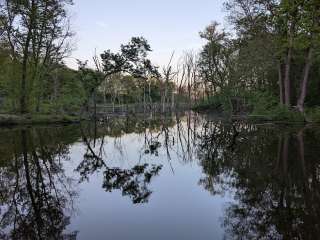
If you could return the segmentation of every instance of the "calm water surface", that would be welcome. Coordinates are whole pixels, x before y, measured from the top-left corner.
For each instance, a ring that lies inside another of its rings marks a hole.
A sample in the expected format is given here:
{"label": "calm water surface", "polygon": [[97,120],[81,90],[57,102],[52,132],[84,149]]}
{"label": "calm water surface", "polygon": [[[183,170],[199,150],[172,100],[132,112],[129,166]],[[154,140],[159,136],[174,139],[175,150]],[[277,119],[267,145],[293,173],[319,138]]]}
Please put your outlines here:
{"label": "calm water surface", "polygon": [[0,239],[93,239],[98,240],[201,239],[320,239],[320,127],[265,124],[251,124],[243,122],[228,123],[212,117],[188,114],[156,117],[115,118],[103,123],[61,126],[0,129]]}

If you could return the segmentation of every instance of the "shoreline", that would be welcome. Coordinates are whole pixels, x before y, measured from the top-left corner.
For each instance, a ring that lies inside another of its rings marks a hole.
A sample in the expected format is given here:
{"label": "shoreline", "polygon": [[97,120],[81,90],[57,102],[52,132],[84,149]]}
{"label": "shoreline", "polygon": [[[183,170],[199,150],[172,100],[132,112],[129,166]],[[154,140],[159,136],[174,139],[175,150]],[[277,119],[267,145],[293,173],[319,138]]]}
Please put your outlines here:
{"label": "shoreline", "polygon": [[302,119],[282,119],[275,115],[265,115],[243,114],[231,114],[219,111],[217,112],[206,110],[199,111],[197,110],[192,110],[200,114],[209,115],[214,115],[221,119],[228,119],[231,121],[242,121],[252,123],[263,123],[284,124],[302,125],[315,124],[320,124],[320,122],[316,120],[311,120],[313,119],[307,116],[306,116]]}
{"label": "shoreline", "polygon": [[[43,125],[66,124],[79,124],[83,121],[90,121],[90,119],[78,116],[79,115],[46,114],[24,114],[26,115],[10,114],[0,113],[0,127],[4,127],[34,125]],[[286,124],[296,124],[301,125],[316,124],[320,123],[316,121],[312,121],[304,119],[304,121],[285,120],[281,120],[277,119],[272,116],[264,115],[249,115],[251,114],[230,115],[220,112],[214,112],[209,110],[205,111],[201,111],[191,110],[197,113],[202,114],[209,116],[215,116],[215,118],[220,119],[235,121],[241,121],[253,123],[263,123]],[[108,116],[112,118],[114,117],[127,116],[129,115],[123,115],[113,114]]]}
{"label": "shoreline", "polygon": [[62,124],[73,124],[80,123],[81,121],[79,117],[80,116],[77,116],[53,114],[45,115],[47,114],[28,114],[24,115],[12,114],[6,114],[2,113],[1,115],[0,113],[0,127],[12,126],[29,125],[41,125]]}

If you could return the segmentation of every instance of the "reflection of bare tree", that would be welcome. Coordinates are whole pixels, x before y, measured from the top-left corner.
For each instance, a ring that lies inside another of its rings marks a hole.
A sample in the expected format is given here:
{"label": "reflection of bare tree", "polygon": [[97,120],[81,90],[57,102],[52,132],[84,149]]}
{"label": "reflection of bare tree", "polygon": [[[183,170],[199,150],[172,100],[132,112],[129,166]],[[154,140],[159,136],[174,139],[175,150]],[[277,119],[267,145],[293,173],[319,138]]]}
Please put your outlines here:
{"label": "reflection of bare tree", "polygon": [[160,149],[164,151],[169,164],[171,167],[173,173],[174,171],[171,161],[173,154],[180,160],[184,163],[187,163],[193,161],[195,157],[195,149],[196,141],[198,137],[197,130],[200,119],[196,114],[190,112],[186,114],[177,112],[174,115],[170,114],[163,114],[159,119],[158,128],[152,130],[148,125],[148,119],[145,119],[146,126],[144,134],[144,154],[149,154],[158,156]]}
{"label": "reflection of bare tree", "polygon": [[66,234],[65,229],[70,222],[70,217],[66,215],[67,208],[72,205],[73,198],[77,195],[71,189],[70,180],[65,176],[61,161],[63,159],[67,159],[68,149],[67,145],[53,143],[52,145],[43,144],[41,131],[29,130],[22,130],[12,135],[12,159],[8,159],[5,166],[1,166],[0,171],[1,180],[0,191],[1,217],[0,223],[1,231],[0,235],[2,239],[76,239],[76,233]]}
{"label": "reflection of bare tree", "polygon": [[148,121],[145,119],[146,126],[144,134],[145,141],[144,152],[146,154],[153,154],[157,156],[161,148],[165,150],[166,156],[171,166],[171,161],[172,155],[176,155],[178,159],[185,163],[192,162],[196,157],[196,144],[199,137],[198,129],[200,125],[202,119],[195,113],[190,112],[186,113],[176,112],[174,115],[170,114],[166,114],[162,115],[159,119],[158,128],[154,129],[150,129],[148,126]]}
{"label": "reflection of bare tree", "polygon": [[171,154],[170,154],[172,146],[174,146],[175,142],[174,135],[173,137],[172,130],[172,125],[174,125],[174,122],[171,113],[165,113],[160,117],[159,116],[158,121],[157,123],[158,127],[156,129],[152,128],[150,128],[150,119],[144,119],[145,127],[146,125],[144,132],[144,154],[148,154],[158,156],[159,154],[159,150],[162,146],[165,149],[168,162],[171,168],[172,172],[174,172],[171,162]]}
{"label": "reflection of bare tree", "polygon": [[186,125],[185,127],[179,116],[179,114],[176,114],[177,128],[177,141],[178,141],[181,152],[180,156],[183,160],[185,162],[190,162],[192,158],[192,154],[190,146],[190,141],[193,141],[190,138],[191,127],[190,128],[191,120],[191,113],[188,113],[186,121]]}

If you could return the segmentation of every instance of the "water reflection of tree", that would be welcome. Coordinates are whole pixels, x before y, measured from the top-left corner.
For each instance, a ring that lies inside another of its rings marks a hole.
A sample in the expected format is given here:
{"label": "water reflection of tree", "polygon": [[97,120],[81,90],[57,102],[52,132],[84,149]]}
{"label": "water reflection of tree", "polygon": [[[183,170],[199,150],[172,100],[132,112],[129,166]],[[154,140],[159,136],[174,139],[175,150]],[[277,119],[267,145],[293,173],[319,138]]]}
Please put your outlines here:
{"label": "water reflection of tree", "polygon": [[172,155],[176,156],[178,160],[182,160],[182,163],[189,163],[195,160],[196,150],[195,146],[198,135],[197,130],[198,132],[199,123],[201,118],[196,114],[192,112],[183,113],[179,112],[174,113],[176,114],[163,115],[159,120],[159,127],[155,129],[151,129],[146,125],[144,136],[145,140],[144,149],[144,153],[158,156],[160,149],[164,150],[167,159],[169,164],[174,172],[171,162]]}
{"label": "water reflection of tree", "polygon": [[176,140],[177,138],[176,145],[176,150],[172,149],[172,151],[175,151],[180,159],[182,159],[184,163],[191,162],[195,159],[196,152],[195,151],[195,145],[197,141],[198,135],[198,126],[200,121],[200,117],[196,114],[191,112],[189,112],[184,116],[180,116],[180,114],[176,112]]}
{"label": "water reflection of tree", "polygon": [[65,176],[62,163],[69,158],[69,145],[81,139],[85,146],[86,151],[77,169],[82,180],[90,179],[90,175],[98,171],[103,173],[103,189],[109,191],[120,190],[124,196],[130,197],[133,203],[146,203],[151,195],[150,184],[155,175],[160,173],[161,165],[153,165],[139,162],[131,168],[126,169],[111,166],[111,156],[104,146],[112,139],[116,145],[115,151],[124,149],[122,137],[127,134],[134,133],[144,139],[140,153],[147,159],[165,153],[169,160],[175,154],[182,163],[187,163],[197,158],[204,172],[198,183],[212,194],[223,194],[231,190],[235,197],[235,202],[229,204],[226,209],[223,224],[226,229],[226,238],[235,239],[316,239],[320,234],[319,227],[320,211],[320,165],[318,143],[320,135],[319,128],[275,126],[270,124],[264,126],[239,122],[227,123],[220,121],[207,121],[194,114],[190,113],[185,115],[137,118],[111,118],[108,122],[78,127],[47,129],[28,129],[15,131],[1,132],[0,145],[0,165],[1,239],[49,239],[69,239],[77,237],[75,233],[66,234],[65,229],[69,222],[68,208],[72,208],[72,199],[76,196],[69,184],[69,179]]}
{"label": "water reflection of tree", "polygon": [[320,164],[318,154],[318,145],[319,133],[313,128],[306,128],[264,127],[242,123],[227,125],[209,121],[203,129],[198,147],[198,154],[205,176],[200,180],[200,184],[213,194],[221,194],[231,189],[235,192],[236,201],[227,207],[224,222],[227,232],[227,238],[234,239],[314,239],[320,236],[320,174]]}
{"label": "water reflection of tree", "polygon": [[[70,222],[70,218],[66,213],[72,211],[72,202],[76,194],[72,189],[70,179],[65,176],[62,164],[62,160],[67,160],[68,156],[68,148],[65,142],[57,139],[58,134],[50,134],[50,131],[29,129],[24,129],[4,133],[7,137],[7,143],[2,142],[7,148],[5,158],[1,158],[0,175],[1,176],[0,195],[1,214],[0,225],[1,231],[0,235],[1,239],[76,239],[76,233],[65,234],[65,229]],[[48,138],[52,142],[48,145]]]}
{"label": "water reflection of tree", "polygon": [[[148,187],[153,177],[158,174],[162,167],[161,165],[139,164],[136,165],[130,169],[123,169],[109,166],[106,160],[108,157],[104,152],[105,136],[113,136],[115,140],[121,138],[122,134],[127,133],[136,132],[140,133],[145,132],[146,126],[141,126],[141,121],[131,118],[125,118],[121,119],[110,119],[107,123],[103,123],[100,129],[101,133],[99,134],[96,133],[92,134],[90,128],[82,129],[82,137],[87,149],[82,161],[77,168],[77,170],[81,176],[81,181],[90,179],[90,175],[98,171],[103,171],[103,183],[102,187],[107,191],[110,192],[114,190],[121,190],[123,196],[129,196],[134,204],[147,202],[152,192]],[[150,129],[154,129],[158,125],[156,125],[153,118],[148,124]],[[116,149],[122,149],[119,145]],[[110,134],[110,130],[114,134]]]}

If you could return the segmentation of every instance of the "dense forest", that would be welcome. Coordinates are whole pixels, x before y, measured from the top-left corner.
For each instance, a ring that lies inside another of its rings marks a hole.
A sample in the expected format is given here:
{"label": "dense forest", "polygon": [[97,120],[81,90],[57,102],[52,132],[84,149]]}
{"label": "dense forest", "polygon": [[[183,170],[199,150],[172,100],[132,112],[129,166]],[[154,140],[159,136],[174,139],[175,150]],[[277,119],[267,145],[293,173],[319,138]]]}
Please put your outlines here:
{"label": "dense forest", "polygon": [[166,111],[168,105],[171,110],[179,108],[180,102],[196,109],[211,109],[234,113],[249,113],[253,116],[269,116],[273,119],[318,121],[320,117],[318,94],[320,90],[320,24],[320,2],[316,0],[229,0],[223,5],[227,13],[229,32],[222,28],[220,24],[214,21],[198,34],[206,42],[199,51],[187,51],[181,56],[177,56],[173,53],[166,66],[162,67],[153,65],[148,56],[152,49],[145,37],[133,37],[128,43],[120,45],[120,49],[117,53],[107,50],[92,57],[93,67],[84,59],[78,60],[78,70],[70,69],[65,63],[65,58],[71,55],[73,48],[73,38],[75,34],[71,29],[68,5],[77,4],[71,0],[0,0],[0,109],[1,113],[28,114],[69,114],[74,115],[92,110],[98,104],[126,104],[139,103],[145,106],[157,103],[163,106],[162,111]]}
{"label": "dense forest", "polygon": [[[251,0],[247,1],[237,0],[230,0],[224,4],[229,14],[228,18],[234,30],[232,34],[220,29],[218,23],[214,22],[210,25],[199,35],[207,41],[200,54],[199,71],[207,95],[240,96],[250,100],[254,113],[261,114],[271,113],[280,115],[288,115],[290,110],[305,113],[307,107],[313,107],[319,105],[318,93],[320,89],[319,72],[319,41],[320,5],[319,1],[287,0],[278,1],[268,0]],[[314,113],[310,115],[316,116],[316,109],[308,110]]]}

